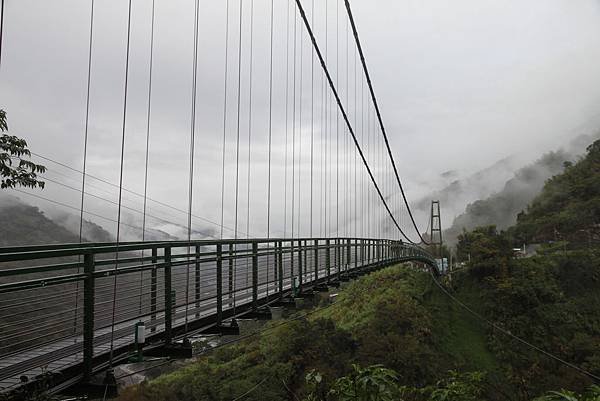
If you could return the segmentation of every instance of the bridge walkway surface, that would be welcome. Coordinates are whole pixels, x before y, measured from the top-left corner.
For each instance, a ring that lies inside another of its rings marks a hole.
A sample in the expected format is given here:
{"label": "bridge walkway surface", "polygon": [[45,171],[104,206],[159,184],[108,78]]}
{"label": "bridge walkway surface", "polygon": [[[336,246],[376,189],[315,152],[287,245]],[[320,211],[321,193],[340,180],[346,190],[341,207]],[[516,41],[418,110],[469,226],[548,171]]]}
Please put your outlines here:
{"label": "bridge walkway surface", "polygon": [[0,392],[8,392],[24,385],[24,376],[29,384],[44,377],[56,390],[86,380],[96,373],[131,356],[135,345],[135,324],[144,321],[147,348],[175,344],[183,338],[223,324],[224,320],[240,316],[298,292],[309,291],[316,285],[338,281],[350,274],[403,261],[414,260],[435,266],[435,262],[421,249],[398,241],[360,238],[221,240],[215,241],[74,244],[5,248],[0,248]]}

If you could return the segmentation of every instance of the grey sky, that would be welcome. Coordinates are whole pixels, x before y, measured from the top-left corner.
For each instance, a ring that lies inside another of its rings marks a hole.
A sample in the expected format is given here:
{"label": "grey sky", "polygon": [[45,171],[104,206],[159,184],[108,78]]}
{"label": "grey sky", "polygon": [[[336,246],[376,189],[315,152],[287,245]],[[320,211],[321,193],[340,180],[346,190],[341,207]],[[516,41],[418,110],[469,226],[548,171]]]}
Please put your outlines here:
{"label": "grey sky", "polygon": [[[600,4],[597,0],[481,1],[412,1],[354,0],[352,4],[375,87],[398,165],[410,198],[416,200],[445,183],[439,174],[452,169],[464,175],[485,167],[510,154],[524,152],[532,159],[577,135],[600,127]],[[33,151],[81,169],[82,158],[90,1],[75,0],[6,0],[5,45],[0,75],[0,106],[8,110],[11,133],[27,138]],[[156,0],[156,20],[148,196],[187,211],[194,1],[190,0]],[[194,194],[193,213],[219,223],[221,216],[221,178],[224,90],[225,0],[201,0]],[[88,172],[117,184],[119,173],[127,1],[123,0],[96,0],[90,115]],[[254,0],[251,181],[250,200],[250,233],[265,236],[266,226],[269,36],[269,0]],[[322,154],[321,75],[317,64],[314,69],[315,112],[312,126],[310,96],[311,52],[299,20],[296,34],[303,39],[302,116],[296,115],[297,146],[303,146],[301,166],[297,164],[294,202],[296,231],[301,220],[300,234],[309,234],[309,156],[311,126],[315,136],[315,175],[313,234],[325,230],[322,188],[326,188],[329,202],[336,197],[336,188],[321,182],[320,158]],[[134,0],[126,139],[124,186],[134,191],[143,192],[150,20],[150,0]],[[288,174],[287,207],[284,203],[286,21],[287,1],[275,0],[273,118],[272,233],[291,232],[291,170]],[[230,0],[226,142],[225,226],[233,227],[235,219],[235,147],[237,116],[237,29],[239,1]],[[247,205],[247,148],[249,120],[249,18],[251,1],[244,0],[240,129],[240,153],[238,229],[245,233]],[[345,15],[342,1],[328,0],[328,61],[345,101]],[[161,219],[148,224],[182,236],[181,229],[167,226],[163,219],[185,225],[186,215],[151,203],[149,211]],[[49,183],[43,195],[78,207],[80,197],[75,191]],[[325,1],[315,0],[315,32],[324,51]],[[93,213],[116,218],[115,206],[88,196],[85,207]],[[77,175],[48,163],[52,178],[79,188]],[[116,201],[116,189],[90,179],[88,192]],[[142,225],[139,214],[126,209],[124,219],[134,226]],[[125,193],[125,205],[141,210],[141,199]],[[335,234],[335,208],[328,211],[328,231]],[[194,218],[194,228],[205,231],[215,226]],[[378,169],[387,196],[396,191]],[[352,223],[341,210],[339,233]],[[288,157],[291,158],[291,117],[288,113]],[[342,187],[341,204],[354,197]],[[87,216],[111,230],[111,223]],[[331,119],[331,136],[337,135],[336,122]],[[347,106],[354,119],[352,92]],[[398,219],[407,228],[407,216],[401,212]],[[352,82],[354,64],[351,52],[349,74]],[[375,139],[375,130],[362,129],[366,142],[369,131]],[[310,17],[311,1],[303,1]],[[300,85],[298,72],[296,94],[299,100]],[[336,10],[339,6],[339,17],[336,37]],[[39,200],[22,198],[43,207]],[[359,118],[352,123],[367,125]]]}

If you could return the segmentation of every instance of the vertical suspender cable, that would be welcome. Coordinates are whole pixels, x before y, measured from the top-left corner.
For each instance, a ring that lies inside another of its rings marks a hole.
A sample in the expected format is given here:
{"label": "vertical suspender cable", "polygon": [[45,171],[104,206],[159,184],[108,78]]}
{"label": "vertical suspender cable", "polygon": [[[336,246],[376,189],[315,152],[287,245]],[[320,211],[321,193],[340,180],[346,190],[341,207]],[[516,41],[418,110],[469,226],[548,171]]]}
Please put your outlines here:
{"label": "vertical suspender cable", "polygon": [[118,251],[120,240],[120,228],[122,203],[123,181],[124,160],[125,142],[127,107],[128,84],[129,70],[130,41],[131,37],[131,24],[132,0],[128,0],[128,7],[127,33],[126,50],[125,76],[124,83],[124,94],[123,111],[122,126],[121,149],[120,162],[119,185],[118,208],[116,242],[117,248],[115,265],[113,279],[113,296],[112,305],[111,324],[110,347],[109,363],[111,367],[113,363],[114,331],[114,324],[116,308],[117,274],[119,253]]}
{"label": "vertical suspender cable", "polygon": [[191,108],[189,161],[189,175],[188,198],[188,210],[187,233],[188,248],[187,246],[188,262],[186,269],[185,312],[184,334],[187,334],[188,328],[189,291],[190,268],[189,263],[190,248],[189,244],[191,240],[192,226],[193,185],[194,167],[195,137],[196,113],[197,81],[198,47],[199,11],[199,0],[195,0],[195,7],[194,30],[194,38],[193,42],[194,50],[193,64],[192,85]]}
{"label": "vertical suspender cable", "polygon": [[[84,130],[83,162],[82,175],[82,184],[80,210],[79,239],[79,243],[81,243],[83,238],[82,234],[83,228],[84,201],[87,160],[88,129],[89,127],[89,111],[90,99],[91,77],[92,56],[93,38],[94,5],[94,0],[91,0],[90,17],[90,25],[88,47],[88,65],[86,91],[86,106]],[[77,325],[79,297],[79,280],[76,284],[75,306],[74,327],[74,331],[76,331]],[[2,24],[0,21],[0,57],[1,57]],[[2,0],[1,9],[2,7],[2,14],[0,17],[1,22],[4,17],[4,0]],[[78,273],[80,272],[80,268],[78,266]]]}
{"label": "vertical suspender cable", "polygon": [[[340,154],[339,147],[340,149],[339,138],[340,134],[339,129],[339,111],[336,114],[336,237],[340,237],[339,226],[339,181],[340,177],[339,170],[339,162]],[[339,86],[339,0],[336,0],[336,80]],[[336,263],[339,269],[339,261],[336,261]]]}
{"label": "vertical suspender cable", "polygon": [[284,237],[287,237],[287,207],[288,199],[287,194],[288,192],[287,188],[288,174],[288,124],[289,120],[288,116],[289,106],[289,49],[290,25],[290,9],[289,2],[292,0],[288,0],[287,3],[286,26],[286,67],[285,104],[285,148],[284,171]]}
{"label": "vertical suspender cable", "polygon": [[91,0],[90,19],[89,43],[88,48],[88,67],[87,76],[86,99],[86,110],[85,117],[84,138],[83,157],[82,178],[82,184],[80,208],[79,241],[81,243],[83,238],[82,234],[83,228],[84,201],[85,193],[85,188],[87,161],[87,147],[88,143],[89,121],[90,99],[91,77],[92,56],[93,38],[94,7],[94,0]]}
{"label": "vertical suspender cable", "polygon": [[[149,146],[150,132],[151,110],[152,88],[154,40],[155,16],[155,0],[152,0],[151,13],[151,29],[150,44],[149,67],[148,95],[147,114],[145,157],[144,180],[143,203],[142,237],[142,242],[145,241],[146,222],[147,202],[148,173],[149,157]],[[142,305],[143,277],[144,271],[140,271],[140,285],[139,308],[139,313],[141,314]],[[144,256],[144,252],[142,249],[142,257]]]}
{"label": "vertical suspender cable", "polygon": [[[236,167],[235,190],[235,231],[234,236],[237,241],[238,235],[238,214],[239,192],[239,165],[240,143],[240,120],[241,98],[241,70],[242,48],[242,33],[243,7],[242,0],[239,0],[239,18],[238,27],[239,31],[238,40],[238,69],[237,92],[237,105],[236,150]],[[236,292],[237,270],[237,257],[234,261],[234,275],[233,279],[234,283],[234,293]],[[236,297],[234,296],[234,312],[236,307]]]}
{"label": "vertical suspender cable", "polygon": [[[311,129],[310,152],[310,218],[310,222],[309,235],[312,239],[313,233],[313,190],[314,168],[314,52],[311,52]],[[311,23],[314,24],[314,0],[311,0]]]}
{"label": "vertical suspender cable", "polygon": [[242,47],[242,21],[243,13],[242,0],[239,0],[239,21],[238,26],[239,30],[238,41],[238,69],[237,92],[237,116],[236,125],[237,123],[236,132],[236,167],[235,190],[235,229],[234,236],[236,240],[238,237],[238,211],[239,189],[239,164],[240,142],[240,120],[241,98],[241,69]]}
{"label": "vertical suspender cable", "polygon": [[302,191],[301,190],[302,156],[302,124],[303,84],[303,40],[304,36],[300,34],[299,39],[298,37],[300,50],[299,61],[299,93],[298,98],[299,102],[298,111],[299,109],[298,126],[299,145],[298,148],[298,192],[297,190],[298,201],[297,236],[301,237],[301,205],[302,207],[301,198]]}
{"label": "vertical suspender cable", "polygon": [[[329,108],[329,92],[326,90],[325,97],[325,126],[324,165],[324,228],[325,236],[329,237],[328,224],[328,199],[327,195],[329,191],[327,183],[328,179],[328,159],[327,157],[328,153],[329,131],[328,106]],[[324,56],[327,63],[328,56],[328,0],[324,0],[325,8],[325,52]]]}
{"label": "vertical suspender cable", "polygon": [[254,4],[254,0],[250,0],[251,9],[250,12],[250,32],[249,77],[249,102],[248,125],[248,140],[247,175],[247,205],[246,228],[246,237],[250,238],[250,209],[251,163],[251,154],[252,132],[252,84],[253,62],[253,46]]}
{"label": "vertical suspender cable", "polygon": [[273,81],[273,32],[274,10],[274,0],[271,0],[270,21],[270,51],[269,74],[269,107],[268,130],[268,183],[267,206],[267,238],[270,238],[270,228],[271,206],[271,172],[272,150],[272,109]]}
{"label": "vertical suspender cable", "polygon": [[294,14],[293,46],[293,67],[292,72],[293,83],[292,90],[292,122],[292,182],[291,205],[291,237],[294,238],[295,206],[295,154],[296,156],[295,148],[296,138],[295,140],[296,124],[296,71],[297,39],[297,19]]}
{"label": "vertical suspender cable", "polygon": [[226,0],[225,46],[224,75],[224,93],[223,116],[222,154],[222,164],[221,187],[221,221],[220,238],[223,239],[224,213],[224,206],[225,168],[226,146],[227,111],[228,88],[227,84],[228,80],[228,63],[229,41],[229,6],[230,0]]}

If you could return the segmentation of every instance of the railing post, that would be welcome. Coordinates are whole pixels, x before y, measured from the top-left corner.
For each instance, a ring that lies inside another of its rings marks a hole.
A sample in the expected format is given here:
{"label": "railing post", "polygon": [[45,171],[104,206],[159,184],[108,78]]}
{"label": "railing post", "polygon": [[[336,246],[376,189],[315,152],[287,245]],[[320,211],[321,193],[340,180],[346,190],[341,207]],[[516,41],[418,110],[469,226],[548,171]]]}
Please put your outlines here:
{"label": "railing post", "polygon": [[233,243],[230,243],[228,249],[229,260],[228,261],[228,289],[229,307],[233,306],[232,302],[232,298],[235,296],[233,286],[234,267],[233,252]]}
{"label": "railing post", "polygon": [[347,271],[351,263],[351,241],[349,238],[347,241],[347,247],[346,251],[347,255],[346,267],[346,271]]}
{"label": "railing post", "polygon": [[326,260],[327,282],[331,281],[330,280],[330,271],[331,267],[330,252],[330,240],[328,237],[326,240],[326,256],[325,254]]}
{"label": "railing post", "polygon": [[217,302],[217,325],[220,325],[222,322],[223,298],[222,277],[222,244],[217,242],[216,247],[216,280]]}
{"label": "railing post", "polygon": [[290,242],[290,275],[292,287],[294,287],[294,242],[292,239]]}
{"label": "railing post", "polygon": [[283,274],[283,242],[279,240],[278,245],[279,249],[278,256],[278,271],[279,289],[280,297],[284,296],[283,295],[283,283],[284,279]]}
{"label": "railing post", "polygon": [[83,346],[84,380],[88,380],[91,378],[93,366],[93,356],[94,326],[94,304],[95,300],[94,269],[94,253],[86,253],[84,256],[84,272],[85,276],[84,281],[84,307],[83,326]]}
{"label": "railing post", "polygon": [[343,259],[341,250],[340,245],[340,239],[336,238],[335,242],[336,246],[337,269],[338,282],[341,278],[341,268],[343,263],[342,259]]}
{"label": "railing post", "polygon": [[358,267],[359,263],[359,241],[358,239],[354,239],[355,241],[354,247],[355,249],[355,268]]}
{"label": "railing post", "polygon": [[298,260],[298,272],[299,280],[298,291],[300,292],[302,291],[303,279],[303,264],[302,255],[306,245],[306,241],[304,241],[304,247],[302,244],[302,240],[297,241],[299,245]]}
{"label": "railing post", "polygon": [[195,306],[197,310],[195,317],[197,318],[200,316],[199,313],[201,294],[201,288],[200,265],[200,245],[196,245],[195,248]]}
{"label": "railing post", "polygon": [[314,280],[315,284],[318,281],[319,277],[318,273],[319,267],[318,263],[319,241],[320,240],[316,239],[314,241]]}
{"label": "railing post", "polygon": [[165,329],[164,340],[165,344],[171,344],[172,340],[172,322],[173,310],[172,310],[174,301],[172,291],[171,262],[171,246],[164,247],[164,285],[165,307]]}
{"label": "railing post", "polygon": [[151,318],[150,317],[151,332],[156,332],[156,327],[155,323],[156,319],[157,301],[157,269],[156,265],[158,260],[158,249],[153,246],[152,251],[151,262],[153,266],[151,272],[150,304]]}
{"label": "railing post", "polygon": [[258,242],[252,242],[252,305],[255,310],[258,306]]}

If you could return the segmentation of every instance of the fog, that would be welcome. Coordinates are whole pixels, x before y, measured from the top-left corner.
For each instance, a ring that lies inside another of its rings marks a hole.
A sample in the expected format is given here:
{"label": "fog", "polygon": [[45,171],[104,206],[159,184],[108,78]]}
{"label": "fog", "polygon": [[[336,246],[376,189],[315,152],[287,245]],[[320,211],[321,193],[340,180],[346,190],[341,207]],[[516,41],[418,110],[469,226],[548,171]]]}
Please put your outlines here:
{"label": "fog", "polygon": [[[514,172],[550,151],[566,148],[573,138],[594,132],[600,125],[600,1],[536,0],[517,2],[483,0],[431,1],[354,0],[352,6],[395,159],[419,225],[426,227],[429,198],[440,196],[459,181],[461,189],[441,201],[445,225],[470,203],[501,191]],[[274,55],[272,104],[269,108],[269,0],[242,2],[241,54],[238,47],[239,1],[200,0],[192,214],[192,237],[244,236],[341,234],[397,236],[379,206],[356,218],[351,205],[380,205],[364,173],[358,179],[360,200],[344,177],[354,154],[331,97],[327,98],[321,71],[312,58],[310,45],[292,2],[274,1]],[[123,131],[123,110],[127,1],[119,0],[96,2],[92,54],[85,218],[114,234],[119,191],[121,139],[125,131],[121,221],[124,238],[137,239],[141,236],[147,127],[150,131],[146,217],[147,236],[184,238],[187,234],[192,85],[194,0],[156,0],[156,12],[151,113],[148,121],[148,95],[151,1],[133,0],[127,112]],[[69,227],[77,226],[81,199],[81,175],[84,143],[90,3],[78,0],[7,0],[0,77],[0,107],[8,112],[10,133],[27,139],[36,160],[48,166],[46,189],[10,193],[40,208]],[[376,176],[402,227],[415,238],[387,164],[382,161],[382,141],[351,44],[346,67],[346,21],[342,1],[318,2],[303,1],[349,116]],[[269,109],[272,114],[271,198],[269,203],[268,159]],[[339,161],[342,184],[337,187],[337,165],[325,170],[324,158]],[[313,192],[310,188],[310,158],[308,152],[312,135],[314,155]],[[297,27],[295,57],[293,50],[293,27]],[[356,67],[359,85],[352,84]],[[252,52],[252,76],[250,80],[250,48]]]}

